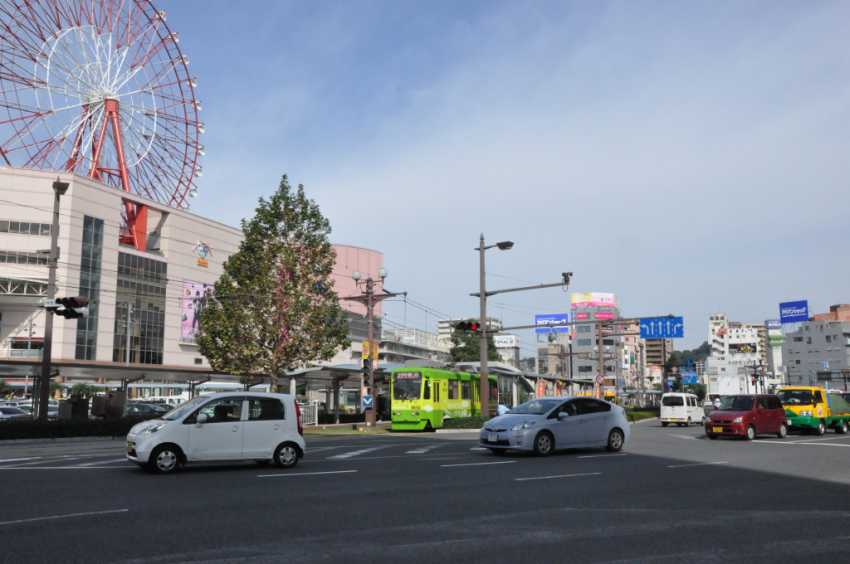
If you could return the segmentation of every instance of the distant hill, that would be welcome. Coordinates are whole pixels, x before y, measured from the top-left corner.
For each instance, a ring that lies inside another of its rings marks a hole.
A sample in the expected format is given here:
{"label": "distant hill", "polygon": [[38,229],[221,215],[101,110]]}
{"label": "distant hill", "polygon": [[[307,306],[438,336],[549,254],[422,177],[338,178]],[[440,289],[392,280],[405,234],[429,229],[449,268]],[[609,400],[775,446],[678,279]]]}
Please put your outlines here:
{"label": "distant hill", "polygon": [[709,356],[711,352],[711,348],[707,341],[700,346],[692,350],[678,351],[674,351],[674,353],[679,361],[680,363],[690,359],[696,362],[703,360]]}

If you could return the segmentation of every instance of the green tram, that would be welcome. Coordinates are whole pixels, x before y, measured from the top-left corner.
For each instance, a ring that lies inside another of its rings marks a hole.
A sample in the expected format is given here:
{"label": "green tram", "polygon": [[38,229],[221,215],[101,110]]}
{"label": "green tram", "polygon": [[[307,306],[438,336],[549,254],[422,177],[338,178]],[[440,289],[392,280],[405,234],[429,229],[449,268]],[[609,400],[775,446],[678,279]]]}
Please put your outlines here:
{"label": "green tram", "polygon": [[[392,370],[390,384],[392,423],[392,430],[422,430],[434,428],[442,428],[446,419],[473,417],[481,414],[480,387],[480,374],[474,374],[422,367],[407,367]],[[497,413],[498,405],[497,376],[492,375],[488,377],[490,394],[489,406],[491,415]]]}

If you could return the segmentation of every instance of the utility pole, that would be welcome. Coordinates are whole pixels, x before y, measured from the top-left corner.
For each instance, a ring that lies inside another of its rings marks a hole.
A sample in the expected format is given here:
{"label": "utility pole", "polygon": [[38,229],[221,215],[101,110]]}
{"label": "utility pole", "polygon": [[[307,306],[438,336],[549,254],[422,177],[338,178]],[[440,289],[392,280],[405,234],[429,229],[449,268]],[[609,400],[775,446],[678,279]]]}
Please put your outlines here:
{"label": "utility pole", "polygon": [[[365,384],[372,398],[372,407],[365,410],[367,428],[376,426],[377,396],[377,389],[374,371],[377,367],[377,355],[374,351],[374,304],[389,298],[402,295],[407,297],[407,292],[397,293],[391,293],[383,289],[383,281],[388,275],[387,269],[381,268],[378,273],[381,279],[383,294],[375,296],[375,281],[370,277],[364,282],[365,290],[358,296],[339,297],[337,301],[355,301],[365,305],[366,309],[368,352],[367,356],[364,360],[364,376]],[[362,276],[360,271],[354,271],[351,276],[359,287]],[[338,396],[333,404],[336,405],[338,401]]]}
{"label": "utility pole", "polygon": [[[38,390],[39,402],[33,402],[38,419],[46,420],[48,413],[52,347],[53,315],[48,313],[45,320],[42,367]],[[69,182],[61,182],[58,177],[52,186],[55,195],[51,233],[51,245],[48,263],[48,275],[47,302],[52,303],[56,295],[56,274],[58,258],[58,240],[60,197],[66,193],[69,186]]]}

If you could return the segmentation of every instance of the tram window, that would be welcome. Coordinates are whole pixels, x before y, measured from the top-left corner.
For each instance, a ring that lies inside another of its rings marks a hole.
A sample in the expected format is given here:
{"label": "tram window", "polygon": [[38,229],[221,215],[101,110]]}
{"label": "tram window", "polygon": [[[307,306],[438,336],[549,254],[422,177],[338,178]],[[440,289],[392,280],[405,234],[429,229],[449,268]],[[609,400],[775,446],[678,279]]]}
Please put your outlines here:
{"label": "tram window", "polygon": [[458,399],[458,381],[449,381],[449,399],[454,400]]}
{"label": "tram window", "polygon": [[440,387],[441,385],[439,381],[434,381],[434,401],[439,403],[440,399]]}
{"label": "tram window", "polygon": [[423,392],[423,399],[426,400],[430,400],[431,398],[431,383],[430,379],[425,381],[425,386]]}
{"label": "tram window", "polygon": [[461,382],[461,399],[465,400],[469,400],[470,398],[470,382]]}

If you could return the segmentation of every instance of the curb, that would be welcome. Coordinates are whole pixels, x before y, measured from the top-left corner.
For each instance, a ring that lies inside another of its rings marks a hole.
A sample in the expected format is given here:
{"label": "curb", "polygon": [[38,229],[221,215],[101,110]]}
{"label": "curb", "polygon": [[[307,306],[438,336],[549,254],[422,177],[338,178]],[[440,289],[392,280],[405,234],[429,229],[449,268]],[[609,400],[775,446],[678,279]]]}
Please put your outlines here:
{"label": "curb", "polygon": [[660,419],[658,418],[660,417],[654,417],[652,418],[644,419],[634,422],[630,422],[631,425],[633,425],[651,421]]}
{"label": "curb", "polygon": [[481,429],[437,429],[435,432],[439,434],[462,433],[477,433],[481,431]]}
{"label": "curb", "polygon": [[59,438],[27,439],[14,439],[0,440],[0,446],[6,445],[19,444],[46,443],[84,442],[85,441],[124,441],[127,436],[115,437],[107,436],[109,437],[81,437]]}

